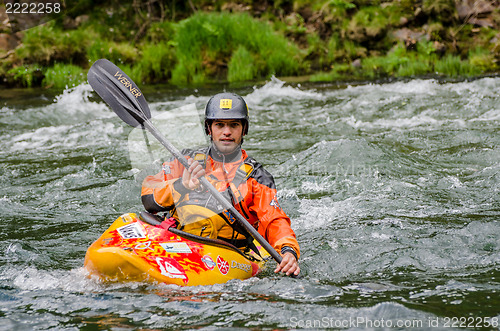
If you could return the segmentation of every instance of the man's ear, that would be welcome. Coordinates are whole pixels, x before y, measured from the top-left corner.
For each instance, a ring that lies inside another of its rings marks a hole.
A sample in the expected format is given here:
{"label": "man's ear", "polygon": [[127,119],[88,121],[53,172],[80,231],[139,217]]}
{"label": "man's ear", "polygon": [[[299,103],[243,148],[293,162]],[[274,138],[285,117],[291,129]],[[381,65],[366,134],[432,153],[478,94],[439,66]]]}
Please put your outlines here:
{"label": "man's ear", "polygon": [[242,137],[246,135],[247,135],[248,131],[248,125],[249,125],[247,121],[244,121],[243,125],[242,126]]}
{"label": "man's ear", "polygon": [[204,124],[204,130],[206,135],[211,137],[212,133],[211,130],[211,126],[213,121],[208,121],[206,120]]}

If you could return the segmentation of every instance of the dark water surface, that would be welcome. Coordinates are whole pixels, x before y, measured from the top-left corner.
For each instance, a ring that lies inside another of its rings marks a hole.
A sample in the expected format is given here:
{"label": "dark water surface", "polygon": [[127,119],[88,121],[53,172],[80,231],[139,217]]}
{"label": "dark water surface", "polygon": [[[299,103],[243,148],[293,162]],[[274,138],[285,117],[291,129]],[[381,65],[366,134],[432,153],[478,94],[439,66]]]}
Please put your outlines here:
{"label": "dark water surface", "polygon": [[[250,106],[251,128],[243,146],[275,175],[282,206],[290,216],[302,250],[302,279],[293,279],[273,274],[271,269],[256,278],[211,286],[184,288],[164,285],[132,284],[102,284],[87,278],[82,266],[87,247],[122,213],[140,211],[140,160],[129,155],[131,131],[84,84],[53,97],[40,90],[17,92],[12,90],[0,100],[0,330],[42,330],[215,329],[224,328],[261,330],[313,328],[318,329],[448,329],[500,328],[500,78],[485,78],[469,82],[447,83],[425,80],[337,88],[329,85],[289,86],[275,79],[264,86],[239,90]],[[175,115],[179,106],[202,110],[212,91],[196,90],[176,91],[150,87],[143,90],[155,116]]]}

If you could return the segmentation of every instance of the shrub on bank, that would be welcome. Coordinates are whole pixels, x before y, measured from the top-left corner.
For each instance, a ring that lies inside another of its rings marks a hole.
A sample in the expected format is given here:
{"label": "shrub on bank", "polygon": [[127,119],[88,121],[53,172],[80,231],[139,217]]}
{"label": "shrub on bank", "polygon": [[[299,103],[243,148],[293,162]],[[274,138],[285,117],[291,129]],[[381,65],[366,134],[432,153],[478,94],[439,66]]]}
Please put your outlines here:
{"label": "shrub on bank", "polygon": [[18,66],[11,69],[7,71],[7,77],[4,79],[8,79],[10,81],[17,82],[21,86],[30,88],[37,84],[43,75],[42,71],[42,67],[35,65],[28,65],[24,66]]}
{"label": "shrub on bank", "polygon": [[75,63],[84,64],[86,59],[85,56],[85,50],[90,41],[93,36],[86,31],[82,30],[73,30],[65,31],[56,25],[53,20],[44,25],[37,26],[33,28],[26,30],[24,35],[22,44],[15,51],[18,59],[24,64],[38,64],[44,66],[49,66],[58,61],[64,62],[70,59]]}
{"label": "shrub on bank", "polygon": [[96,38],[86,49],[86,55],[88,62],[92,63],[101,58],[105,58],[118,65],[134,63],[136,61],[137,53],[137,49],[131,44],[127,42],[120,42],[120,43],[100,38]]}
{"label": "shrub on bank", "polygon": [[[151,43],[145,44],[142,49],[142,55],[133,67],[132,72],[138,82],[151,83],[166,81],[168,81],[171,75],[171,72],[175,64],[175,50],[168,43],[162,42],[157,44]],[[131,75],[131,79],[135,79]]]}
{"label": "shrub on bank", "polygon": [[408,77],[412,77],[432,73],[432,64],[437,58],[435,51],[430,42],[418,42],[416,51],[408,50],[401,42],[386,55],[382,56],[363,59],[363,68],[370,77],[371,78],[391,76]]}
{"label": "shrub on bank", "polygon": [[57,89],[63,89],[68,87],[72,87],[82,83],[86,80],[86,72],[79,66],[74,65],[70,64],[65,64],[57,63],[53,66],[45,70],[44,75],[45,76],[42,82],[42,86],[49,87],[53,87]]}
{"label": "shrub on bank", "polygon": [[474,50],[470,55],[468,59],[462,60],[459,56],[455,55],[449,54],[441,58],[437,55],[432,43],[423,41],[418,43],[416,50],[408,50],[404,45],[400,43],[384,56],[369,57],[365,58],[361,61],[361,68],[358,69],[348,65],[343,64],[335,65],[329,73],[319,73],[312,76],[310,81],[331,81],[348,78],[352,79],[367,78],[371,79],[391,77],[417,77],[431,74],[449,77],[469,77],[480,75],[487,68],[491,68],[493,59],[493,55],[486,50],[479,48]]}
{"label": "shrub on bank", "polygon": [[473,64],[466,60],[462,60],[459,56],[449,54],[444,57],[436,62],[434,67],[436,73],[444,76],[453,77],[470,77],[481,74],[481,69],[477,66]]}
{"label": "shrub on bank", "polygon": [[[214,78],[223,79],[227,77],[232,81],[249,80],[273,74],[280,75],[290,75],[299,74],[301,53],[297,47],[275,32],[268,24],[259,21],[246,14],[212,13],[198,12],[189,18],[180,22],[176,27],[175,42],[177,63],[172,73],[172,82],[177,84],[196,83],[202,83]],[[250,62],[254,67],[250,70],[244,66]]]}
{"label": "shrub on bank", "polygon": [[241,44],[233,53],[230,60],[228,64],[228,73],[227,78],[229,82],[245,81],[249,81],[255,78],[256,74],[257,74],[256,70],[255,61],[252,54]]}

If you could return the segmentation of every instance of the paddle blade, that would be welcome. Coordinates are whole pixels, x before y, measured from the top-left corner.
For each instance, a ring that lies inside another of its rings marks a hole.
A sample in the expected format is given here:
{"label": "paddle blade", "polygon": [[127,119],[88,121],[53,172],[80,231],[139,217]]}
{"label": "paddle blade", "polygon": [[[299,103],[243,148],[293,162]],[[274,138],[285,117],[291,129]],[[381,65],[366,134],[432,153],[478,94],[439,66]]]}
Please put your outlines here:
{"label": "paddle blade", "polygon": [[142,93],[134,82],[119,68],[111,62],[105,59],[98,59],[91,67],[88,72],[87,76],[89,83],[97,93],[113,110],[122,120],[133,127],[142,126],[144,121],[151,118],[151,113],[147,103]]}

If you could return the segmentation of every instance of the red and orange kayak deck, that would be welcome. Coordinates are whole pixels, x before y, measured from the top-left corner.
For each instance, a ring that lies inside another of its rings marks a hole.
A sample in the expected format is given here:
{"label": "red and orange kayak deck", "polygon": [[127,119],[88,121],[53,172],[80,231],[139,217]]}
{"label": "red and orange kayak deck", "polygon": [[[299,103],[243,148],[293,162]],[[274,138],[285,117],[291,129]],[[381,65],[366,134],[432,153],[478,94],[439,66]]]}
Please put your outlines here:
{"label": "red and orange kayak deck", "polygon": [[95,276],[104,281],[120,281],[155,282],[185,286],[208,285],[227,282],[232,279],[246,279],[256,275],[261,271],[265,263],[269,258],[269,254],[255,242],[261,256],[252,251],[243,253],[238,249],[221,241],[212,240],[188,234],[177,229],[170,231],[164,224],[157,226],[145,222],[134,213],[129,213],[121,216],[88,248],[85,259],[84,266],[91,276]]}

